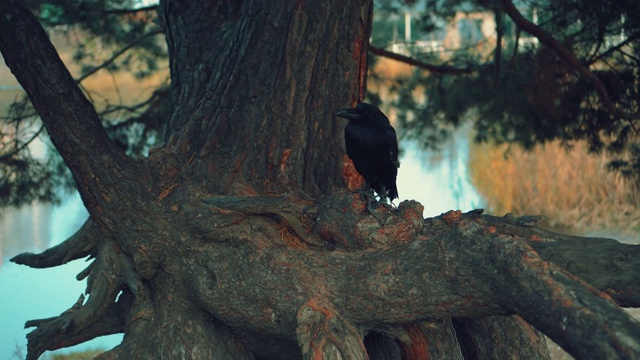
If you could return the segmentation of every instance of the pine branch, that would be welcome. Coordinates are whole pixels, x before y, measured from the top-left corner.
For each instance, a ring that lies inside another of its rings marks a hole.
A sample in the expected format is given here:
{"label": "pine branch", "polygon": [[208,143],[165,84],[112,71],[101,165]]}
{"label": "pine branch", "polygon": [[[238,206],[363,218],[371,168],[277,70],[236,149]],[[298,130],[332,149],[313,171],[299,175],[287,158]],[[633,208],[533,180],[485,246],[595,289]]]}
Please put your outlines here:
{"label": "pine branch", "polygon": [[115,53],[108,59],[99,65],[90,70],[81,76],[76,80],[77,84],[81,82],[98,71],[109,66],[119,57],[130,49],[137,45],[148,38],[162,33],[161,29],[158,29],[145,34],[144,34],[127,44]]}
{"label": "pine branch", "polygon": [[536,37],[540,42],[556,52],[556,54],[572,67],[582,76],[590,81],[593,85],[597,93],[604,108],[615,117],[627,120],[635,120],[640,119],[640,113],[630,113],[618,108],[610,98],[608,93],[602,81],[585,65],[565,46],[549,33],[525,18],[517,9],[511,0],[501,0],[504,10],[519,28]]}
{"label": "pine branch", "polygon": [[[81,90],[65,66],[41,25],[24,3],[18,0],[0,1],[0,13],[4,14],[0,19],[0,50],[6,63],[22,86],[42,120],[56,148],[73,174],[81,196],[88,211],[96,221],[106,226],[101,215],[105,208],[97,205],[120,190],[123,185],[112,176],[113,172],[125,173],[132,164],[121,149],[111,141],[98,116],[95,109]],[[93,154],[100,154],[99,158]]]}
{"label": "pine branch", "polygon": [[41,125],[39,129],[36,131],[34,133],[31,137],[21,144],[17,145],[13,150],[6,153],[0,155],[0,162],[1,162],[17,154],[26,148],[41,134],[44,129],[44,125]]}
{"label": "pine branch", "polygon": [[433,73],[446,74],[459,75],[466,74],[470,74],[476,71],[470,68],[458,68],[447,66],[441,66],[425,63],[416,59],[392,52],[370,45],[369,50],[372,54],[384,57],[411,65],[429,71]]}
{"label": "pine branch", "polygon": [[157,9],[157,5],[149,5],[151,6],[139,7],[141,8],[128,9],[124,8],[120,9],[113,9],[107,10],[103,13],[108,14],[125,15],[129,14],[133,14],[141,12],[156,11]]}

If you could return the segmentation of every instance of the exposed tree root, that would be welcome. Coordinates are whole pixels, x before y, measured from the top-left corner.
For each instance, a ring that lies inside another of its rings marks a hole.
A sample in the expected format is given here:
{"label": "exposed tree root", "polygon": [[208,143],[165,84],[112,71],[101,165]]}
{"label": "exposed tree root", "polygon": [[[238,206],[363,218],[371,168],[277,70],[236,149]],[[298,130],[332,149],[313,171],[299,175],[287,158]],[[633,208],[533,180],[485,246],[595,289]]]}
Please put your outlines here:
{"label": "exposed tree root", "polygon": [[[272,218],[286,209],[292,218],[300,218],[309,204],[269,198],[250,199],[220,198],[213,201],[224,220],[203,217],[200,229],[225,223],[224,241],[194,240],[186,243],[193,252],[167,257],[151,281],[157,289],[169,284],[176,292],[151,294],[148,284],[141,281],[132,260],[113,240],[106,238],[90,248],[95,260],[78,278],[88,277],[86,304],[82,299],[68,311],[55,318],[31,321],[26,325],[38,327],[29,336],[29,359],[35,359],[44,351],[72,345],[103,334],[127,331],[127,339],[103,358],[123,358],[152,341],[163,347],[148,356],[180,354],[188,342],[216,338],[219,342],[215,349],[206,343],[197,345],[198,355],[250,357],[246,349],[272,349],[267,351],[301,351],[290,345],[298,342],[304,357],[366,359],[364,335],[370,333],[389,346],[369,351],[396,352],[401,348],[408,359],[419,359],[425,354],[435,358],[448,354],[476,352],[480,357],[525,356],[532,359],[546,359],[546,347],[530,323],[572,354],[585,359],[622,359],[640,357],[640,327],[605,294],[574,275],[543,259],[531,246],[557,257],[581,245],[576,239],[537,228],[540,217],[482,216],[480,209],[464,214],[456,210],[423,221],[421,204],[405,201],[389,217],[389,226],[382,228],[364,211],[366,205],[358,194],[344,193],[323,198],[310,212],[317,215],[315,226],[317,241],[334,244],[334,251],[273,245],[272,239],[282,237]],[[22,263],[51,264],[83,254],[82,246],[74,245],[84,232],[87,243],[96,244],[85,227],[50,254],[52,259],[44,255],[21,255]],[[609,241],[581,239],[592,246],[593,259],[572,255],[569,267],[580,274],[584,262],[602,258],[597,249],[620,251],[622,245]],[[162,335],[152,339],[145,336],[163,327],[186,340],[164,344]],[[632,259],[616,259],[633,275],[639,267]],[[602,270],[610,280],[627,277],[604,266]],[[201,309],[209,315],[188,315],[190,309]],[[178,332],[187,327],[197,332],[190,336]],[[500,347],[500,338],[509,336],[508,347]],[[74,249],[74,255],[61,254],[62,249]],[[244,346],[234,347],[234,336]],[[281,358],[296,358],[291,352]],[[180,319],[181,323],[171,324],[172,319]],[[173,312],[184,308],[182,316]],[[485,317],[517,315],[522,317]]]}
{"label": "exposed tree root", "polygon": [[316,222],[315,230],[321,238],[340,249],[363,249],[388,248],[407,241],[415,240],[423,226],[423,206],[416,201],[405,201],[399,204],[398,208],[392,211],[391,207],[385,205],[378,207],[378,214],[386,218],[385,226],[381,227],[378,220],[366,213],[367,201],[363,199],[359,191],[350,193],[341,193],[327,198],[319,203],[319,211],[321,215]]}
{"label": "exposed tree root", "polygon": [[[78,281],[87,278],[86,294],[90,296],[86,302],[84,295],[69,309],[57,317],[28,321],[24,327],[38,327],[28,335],[28,350],[27,359],[37,359],[45,350],[53,350],[78,344],[100,336],[122,332],[132,306],[133,297],[143,298],[144,289],[129,257],[121,251],[114,241],[107,239],[102,239],[98,247],[99,236],[92,223],[88,220],[77,233],[59,245],[40,254],[23,254],[16,257],[11,261],[36,267],[49,267],[64,264],[70,259],[76,259],[90,254],[96,258],[87,268],[78,275]],[[82,246],[83,242],[90,245]]]}
{"label": "exposed tree root", "polygon": [[131,305],[131,298],[123,294],[116,303],[111,304],[99,315],[93,315],[89,320],[78,312],[82,310],[82,306],[77,304],[57,317],[28,321],[24,327],[38,326],[35,330],[27,335],[28,343],[28,348],[27,360],[38,359],[41,354],[48,350],[54,350],[79,344],[101,336],[124,332],[125,316],[128,312]]}
{"label": "exposed tree root", "polygon": [[[518,316],[490,316],[486,317],[453,319],[452,321],[461,345],[461,354],[466,359],[509,359],[546,360],[550,358],[546,341],[542,333]],[[506,343],[511,344],[506,347]]]}
{"label": "exposed tree root", "polygon": [[533,216],[515,217],[508,214],[503,217],[484,215],[479,219],[490,229],[495,229],[499,226],[502,234],[509,235],[517,239],[527,240],[528,245],[532,247],[540,256],[543,260],[548,261],[560,267],[601,291],[606,293],[619,305],[625,307],[640,307],[640,282],[637,276],[640,269],[640,246],[636,245],[624,244],[612,239],[600,238],[587,238],[555,233],[532,225],[539,216]]}
{"label": "exposed tree root", "polygon": [[308,206],[294,201],[289,198],[282,196],[252,197],[237,197],[220,196],[206,198],[202,200],[204,203],[218,207],[222,209],[240,212],[246,216],[257,215],[268,216],[272,216],[282,221],[302,239],[308,244],[314,246],[324,246],[323,242],[316,238],[314,234],[309,234],[298,219],[296,215],[307,216],[311,213],[316,212]]}
{"label": "exposed tree root", "polygon": [[296,332],[303,359],[307,360],[314,359],[327,359],[364,360],[368,358],[361,334],[353,324],[341,317],[331,308],[315,300],[309,300],[298,310]]}
{"label": "exposed tree root", "polygon": [[35,268],[48,268],[64,264],[70,261],[85,257],[90,255],[94,256],[100,239],[100,235],[98,230],[94,223],[89,218],[76,233],[58,245],[51,248],[39,254],[27,253],[20,254],[12,258],[11,261],[17,264],[26,265]]}
{"label": "exposed tree root", "polygon": [[[357,194],[337,194],[320,201],[316,230],[325,241],[334,242],[340,251],[297,251],[248,245],[242,256],[225,249],[207,252],[208,263],[206,273],[215,274],[215,285],[199,279],[212,279],[212,275],[195,275],[192,284],[207,309],[227,323],[247,328],[260,327],[264,332],[286,337],[289,327],[299,328],[299,320],[291,316],[288,309],[298,308],[319,293],[325,294],[317,301],[334,310],[329,313],[341,314],[339,321],[353,325],[363,333],[374,330],[382,324],[392,328],[427,320],[448,320],[451,316],[474,318],[491,315],[520,315],[570,352],[585,358],[633,358],[639,356],[638,341],[639,325],[602,293],[540,257],[527,241],[550,242],[562,236],[536,228],[539,216],[515,217],[510,215],[502,218],[481,215],[481,210],[465,214],[454,211],[426,220],[421,219],[421,205],[414,202],[403,202],[390,218],[393,225],[380,228],[375,220],[363,211],[366,205]],[[508,325],[522,334],[521,338],[539,338],[528,325],[516,323]],[[538,340],[530,350],[530,357],[544,359],[546,350]],[[251,293],[252,301],[270,305],[266,308],[252,308],[241,294]],[[244,305],[230,311],[228,303]],[[275,319],[253,323],[253,319]],[[268,299],[281,299],[276,304]]]}

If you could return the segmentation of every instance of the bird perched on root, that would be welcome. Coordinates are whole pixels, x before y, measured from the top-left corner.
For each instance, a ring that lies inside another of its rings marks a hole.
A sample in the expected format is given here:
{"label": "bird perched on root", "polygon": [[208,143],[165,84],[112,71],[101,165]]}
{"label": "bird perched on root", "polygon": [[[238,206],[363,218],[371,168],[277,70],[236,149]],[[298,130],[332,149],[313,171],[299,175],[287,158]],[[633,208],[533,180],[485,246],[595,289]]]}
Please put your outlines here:
{"label": "bird perched on root", "polygon": [[[375,191],[380,198],[380,202],[386,202],[387,198],[392,201],[399,196],[396,185],[397,169],[399,168],[397,139],[395,131],[382,111],[375,106],[361,101],[355,108],[338,110],[333,116],[345,118],[349,120],[345,130],[345,143],[348,156],[352,160],[357,171],[365,179],[366,185],[365,189]],[[373,210],[371,203],[379,204],[370,191],[367,200],[367,208],[381,224],[381,220]]]}

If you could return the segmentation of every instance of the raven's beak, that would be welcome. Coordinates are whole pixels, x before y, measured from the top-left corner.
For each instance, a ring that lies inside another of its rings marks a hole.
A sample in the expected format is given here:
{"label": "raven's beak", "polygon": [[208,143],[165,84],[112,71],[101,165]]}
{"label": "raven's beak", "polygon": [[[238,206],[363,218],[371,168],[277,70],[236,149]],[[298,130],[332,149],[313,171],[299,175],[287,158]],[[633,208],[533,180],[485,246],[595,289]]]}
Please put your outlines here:
{"label": "raven's beak", "polygon": [[355,109],[347,108],[349,109],[343,109],[338,111],[333,115],[336,117],[340,117],[345,118],[351,120],[355,120],[360,119],[361,116],[359,112]]}

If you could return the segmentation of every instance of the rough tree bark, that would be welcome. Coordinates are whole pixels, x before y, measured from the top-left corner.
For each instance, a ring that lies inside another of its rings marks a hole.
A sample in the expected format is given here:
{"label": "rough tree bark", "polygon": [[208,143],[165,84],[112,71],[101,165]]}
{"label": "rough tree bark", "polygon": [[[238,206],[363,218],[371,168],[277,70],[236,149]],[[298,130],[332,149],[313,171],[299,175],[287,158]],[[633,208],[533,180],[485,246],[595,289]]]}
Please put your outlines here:
{"label": "rough tree bark", "polygon": [[576,239],[537,228],[538,217],[494,217],[453,211],[431,219],[422,218],[422,205],[412,201],[402,202],[396,210],[384,206],[378,209],[387,219],[384,228],[367,213],[359,194],[341,190],[352,173],[344,156],[341,133],[344,125],[331,118],[333,111],[363,99],[372,1],[333,2],[174,0],[161,1],[158,9],[170,52],[172,110],[165,145],[144,159],[127,158],[107,137],[91,104],[74,83],[37,21],[19,0],[3,0],[0,5],[0,51],[38,111],[54,143],[73,174],[91,218],[69,240],[40,254],[21,254],[11,261],[35,267],[50,267],[88,256],[94,260],[77,278],[87,280],[87,295],[59,316],[26,323],[37,328],[28,335],[28,359],[37,359],[44,351],[76,344],[101,335],[122,332],[126,335],[120,345],[102,355],[102,359],[160,358],[227,359],[306,359],[549,358],[540,330],[577,358],[598,359],[640,358],[640,326],[616,305],[639,306],[639,248],[602,239]]}

